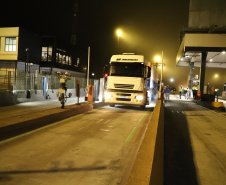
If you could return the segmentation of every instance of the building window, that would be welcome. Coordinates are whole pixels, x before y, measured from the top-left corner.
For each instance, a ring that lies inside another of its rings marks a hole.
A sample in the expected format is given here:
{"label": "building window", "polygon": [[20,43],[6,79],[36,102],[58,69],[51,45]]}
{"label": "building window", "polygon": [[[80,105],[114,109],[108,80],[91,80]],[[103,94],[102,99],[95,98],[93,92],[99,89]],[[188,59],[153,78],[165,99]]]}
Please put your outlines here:
{"label": "building window", "polygon": [[62,56],[59,52],[59,63],[62,63]]}
{"label": "building window", "polygon": [[68,66],[69,62],[69,56],[66,56],[66,63]]}
{"label": "building window", "polygon": [[48,46],[50,47],[42,47],[42,61],[50,61],[51,63],[52,59],[52,46]]}
{"label": "building window", "polygon": [[56,52],[56,62],[59,63],[59,54],[60,53]]}
{"label": "building window", "polygon": [[48,61],[52,61],[52,46],[51,46],[49,47],[48,48]]}
{"label": "building window", "polygon": [[47,47],[42,47],[42,61],[47,61]]}
{"label": "building window", "polygon": [[72,61],[70,55],[69,58],[69,65],[72,65]]}
{"label": "building window", "polygon": [[66,55],[64,53],[63,58],[63,64],[66,64]]}
{"label": "building window", "polygon": [[6,37],[5,40],[5,51],[16,51],[16,37]]}

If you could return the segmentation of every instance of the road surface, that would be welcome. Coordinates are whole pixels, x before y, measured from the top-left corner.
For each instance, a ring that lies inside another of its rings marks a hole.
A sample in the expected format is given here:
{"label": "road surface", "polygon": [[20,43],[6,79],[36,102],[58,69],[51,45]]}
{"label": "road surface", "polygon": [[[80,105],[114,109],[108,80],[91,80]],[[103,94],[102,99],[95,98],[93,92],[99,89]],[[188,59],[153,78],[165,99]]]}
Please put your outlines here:
{"label": "road surface", "polygon": [[86,185],[90,184],[95,185],[111,185],[120,184],[126,176],[131,167],[135,155],[137,151],[146,128],[152,112],[148,109],[143,111],[136,108],[122,107],[111,108],[107,106],[89,112],[78,115],[68,119],[61,121],[31,132],[0,142],[0,184],[9,185],[13,184],[34,185]]}
{"label": "road surface", "polygon": [[222,113],[209,110],[191,101],[184,99],[180,100],[173,95],[171,101],[165,104],[165,171],[165,181],[164,185],[226,185],[226,114],[223,111]]}

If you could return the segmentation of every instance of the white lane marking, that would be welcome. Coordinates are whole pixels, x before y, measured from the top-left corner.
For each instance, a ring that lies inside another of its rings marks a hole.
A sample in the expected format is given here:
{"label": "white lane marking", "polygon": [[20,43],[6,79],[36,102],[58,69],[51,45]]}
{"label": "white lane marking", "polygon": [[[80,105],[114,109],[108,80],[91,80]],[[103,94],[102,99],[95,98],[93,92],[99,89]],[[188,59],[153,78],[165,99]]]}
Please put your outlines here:
{"label": "white lane marking", "polygon": [[100,130],[100,131],[104,131],[107,132],[111,130],[101,129]]}
{"label": "white lane marking", "polygon": [[112,120],[108,120],[103,124],[106,124]]}
{"label": "white lane marking", "polygon": [[86,127],[82,127],[77,130],[81,130],[85,128]]}
{"label": "white lane marking", "polygon": [[100,120],[95,123],[99,123],[105,119],[100,119]]}

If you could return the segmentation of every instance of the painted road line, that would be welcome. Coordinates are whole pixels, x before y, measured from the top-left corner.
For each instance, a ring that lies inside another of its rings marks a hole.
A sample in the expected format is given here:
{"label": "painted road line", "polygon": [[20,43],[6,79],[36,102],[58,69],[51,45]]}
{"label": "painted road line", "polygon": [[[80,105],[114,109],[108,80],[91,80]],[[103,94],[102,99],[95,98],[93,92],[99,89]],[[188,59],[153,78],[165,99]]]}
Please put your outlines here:
{"label": "painted road line", "polygon": [[82,127],[78,129],[79,131],[85,128],[86,127]]}
{"label": "painted road line", "polygon": [[100,120],[95,123],[99,123],[103,121],[105,119],[100,119]]}
{"label": "painted road line", "polygon": [[129,135],[125,141],[125,145],[126,147],[129,146],[129,145],[136,134],[139,129],[141,125],[140,123],[142,123],[142,121],[146,118],[148,111],[145,112],[145,113],[140,119],[138,123],[138,126],[134,127],[132,131]]}
{"label": "painted road line", "polygon": [[104,124],[106,124],[112,120],[107,120],[107,122],[106,120]]}
{"label": "painted road line", "polygon": [[100,130],[100,131],[104,131],[107,132],[111,130],[101,129]]}

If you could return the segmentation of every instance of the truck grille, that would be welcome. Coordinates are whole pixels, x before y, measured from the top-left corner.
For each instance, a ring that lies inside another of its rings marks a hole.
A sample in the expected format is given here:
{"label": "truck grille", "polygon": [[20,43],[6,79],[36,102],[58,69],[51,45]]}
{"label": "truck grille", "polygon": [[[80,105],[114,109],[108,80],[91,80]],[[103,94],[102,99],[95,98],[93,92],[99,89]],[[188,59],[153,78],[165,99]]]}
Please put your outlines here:
{"label": "truck grille", "polygon": [[117,101],[131,101],[131,99],[123,98],[116,98]]}
{"label": "truck grille", "polygon": [[134,87],[134,85],[132,84],[114,84],[115,88],[124,89],[133,89]]}

